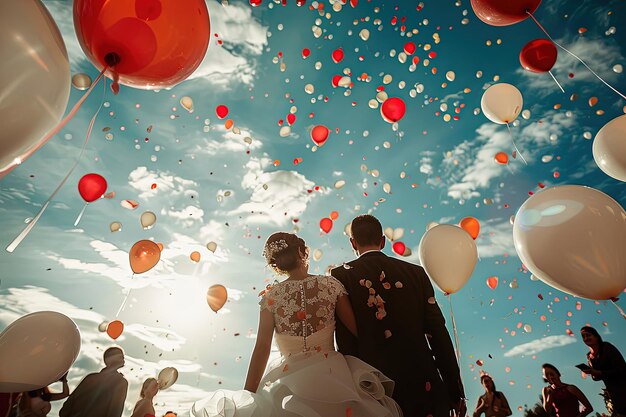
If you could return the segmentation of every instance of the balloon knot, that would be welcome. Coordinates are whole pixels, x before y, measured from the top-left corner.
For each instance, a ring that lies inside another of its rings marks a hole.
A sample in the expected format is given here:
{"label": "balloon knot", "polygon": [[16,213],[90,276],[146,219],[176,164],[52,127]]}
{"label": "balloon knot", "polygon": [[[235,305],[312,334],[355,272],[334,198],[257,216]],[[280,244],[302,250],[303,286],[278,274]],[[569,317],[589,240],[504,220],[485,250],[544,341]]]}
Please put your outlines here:
{"label": "balloon knot", "polygon": [[118,54],[114,52],[109,52],[111,53],[107,53],[104,57],[104,61],[108,67],[114,67],[121,62],[121,58]]}
{"label": "balloon knot", "polygon": [[620,299],[617,297],[612,297],[610,299],[612,302],[616,302]]}

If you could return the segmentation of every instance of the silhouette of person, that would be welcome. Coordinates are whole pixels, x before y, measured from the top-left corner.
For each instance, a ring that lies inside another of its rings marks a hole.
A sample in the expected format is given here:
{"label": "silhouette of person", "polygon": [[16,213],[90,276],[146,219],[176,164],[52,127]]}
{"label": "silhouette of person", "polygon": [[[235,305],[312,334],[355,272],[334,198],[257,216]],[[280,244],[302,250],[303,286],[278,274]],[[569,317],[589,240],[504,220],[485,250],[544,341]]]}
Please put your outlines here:
{"label": "silhouette of person", "polygon": [[158,381],[154,378],[149,378],[144,381],[140,394],[140,398],[137,402],[132,413],[131,417],[155,417],[155,412],[154,408],[153,403],[154,396],[158,393],[159,388]]}
{"label": "silhouette of person", "polygon": [[17,417],[46,417],[51,410],[51,406],[50,402],[65,399],[69,394],[69,387],[67,381],[67,373],[59,379],[63,386],[63,391],[60,393],[53,393],[46,387],[22,393],[18,404],[17,413]]}
{"label": "silhouette of person", "polygon": [[382,251],[385,241],[381,224],[373,215],[361,215],[352,220],[350,242],[359,258],[332,270],[331,275],[339,280],[347,291],[356,319],[358,334],[357,338],[338,320],[336,335],[339,351],[345,355],[353,355],[373,366],[395,382],[392,398],[397,401],[405,416],[419,416],[448,417],[453,408],[457,415],[465,416],[466,408],[463,388],[452,342],[445,325],[444,318],[436,302],[433,287],[423,268],[398,259],[386,256]]}
{"label": "silhouette of person", "polygon": [[506,417],[512,415],[512,412],[506,398],[502,392],[498,391],[492,378],[487,374],[483,374],[480,379],[482,384],[485,389],[485,393],[479,397],[477,405],[473,413],[473,417],[478,417],[484,413],[486,417]]}
{"label": "silhouette of person", "polygon": [[100,372],[87,375],[70,395],[59,412],[59,417],[121,417],[124,407],[129,382],[117,370],[124,366],[124,355],[122,349],[118,347],[111,347],[104,352],[104,362],[106,366]]}
{"label": "silhouette of person", "polygon": [[0,393],[0,417],[15,417],[16,413],[17,404],[22,393]]}

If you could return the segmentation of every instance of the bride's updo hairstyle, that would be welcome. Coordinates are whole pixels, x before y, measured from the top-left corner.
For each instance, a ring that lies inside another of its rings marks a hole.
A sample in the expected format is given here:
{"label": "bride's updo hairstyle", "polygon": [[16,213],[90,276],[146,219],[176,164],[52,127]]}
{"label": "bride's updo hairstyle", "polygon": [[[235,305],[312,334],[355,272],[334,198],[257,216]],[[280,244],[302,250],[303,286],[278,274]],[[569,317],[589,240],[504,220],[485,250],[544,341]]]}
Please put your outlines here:
{"label": "bride's updo hairstyle", "polygon": [[269,266],[273,268],[276,273],[281,274],[286,274],[287,272],[296,268],[302,263],[307,261],[308,257],[308,250],[303,239],[292,233],[278,232],[271,235],[266,241],[263,254]]}

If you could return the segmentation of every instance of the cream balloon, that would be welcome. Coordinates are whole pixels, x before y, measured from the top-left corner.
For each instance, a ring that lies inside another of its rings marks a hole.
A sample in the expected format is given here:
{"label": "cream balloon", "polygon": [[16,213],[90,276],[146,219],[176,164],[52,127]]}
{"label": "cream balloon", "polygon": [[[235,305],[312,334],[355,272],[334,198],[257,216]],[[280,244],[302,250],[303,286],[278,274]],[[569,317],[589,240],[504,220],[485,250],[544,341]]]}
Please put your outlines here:
{"label": "cream balloon", "polygon": [[393,239],[393,235],[394,229],[391,227],[388,227],[384,228],[383,232],[386,238],[390,240],[391,242]]}
{"label": "cream balloon", "polygon": [[513,237],[516,250],[521,260],[532,274],[547,284],[564,292],[581,297],[596,300],[603,300],[620,296],[626,285],[626,213],[620,204],[607,195],[593,188],[575,185],[567,185],[545,189],[531,197],[518,209],[513,227]]}
{"label": "cream balloon", "polygon": [[45,143],[43,136],[59,122],[65,111],[68,102],[70,89],[70,70],[67,52],[60,31],[44,5],[38,0],[22,0],[14,2],[0,1],[0,36],[2,43],[0,50],[0,77],[3,81],[0,85],[0,123],[2,127],[0,134],[0,178],[21,163]]}
{"label": "cream balloon", "polygon": [[481,108],[486,117],[493,122],[499,124],[507,124],[513,122],[521,112],[523,104],[523,98],[521,92],[513,85],[505,83],[499,83],[491,86],[484,92],[481,101]]}
{"label": "cream balloon", "polygon": [[608,175],[620,181],[626,182],[626,115],[622,115],[612,120],[600,129],[594,140],[592,150],[594,159],[599,168]]}
{"label": "cream balloon", "polygon": [[92,80],[90,76],[84,73],[77,73],[72,76],[71,81],[73,87],[81,91],[89,89],[92,83]]}
{"label": "cream balloon", "polygon": [[122,230],[122,224],[119,222],[115,221],[110,224],[110,231],[114,233]]}
{"label": "cream balloon", "polygon": [[215,253],[215,252],[217,248],[217,243],[213,241],[211,241],[206,245],[207,249],[213,253]]}
{"label": "cream balloon", "polygon": [[402,228],[396,228],[393,230],[392,239],[390,240],[394,241],[398,240],[402,238],[404,234],[404,229]]}
{"label": "cream balloon", "polygon": [[177,380],[178,376],[178,372],[176,368],[172,367],[165,367],[159,374],[157,379],[158,385],[160,390],[164,390],[172,386]]}
{"label": "cream balloon", "polygon": [[422,237],[419,248],[419,257],[422,265],[428,275],[443,292],[449,294],[455,293],[463,287],[471,276],[475,268],[478,256],[475,242],[466,231],[457,226],[445,224],[439,224],[429,229]]}
{"label": "cream balloon", "polygon": [[319,261],[322,257],[324,252],[319,249],[315,249],[313,252],[313,257],[314,261]]}
{"label": "cream balloon", "polygon": [[141,215],[140,220],[141,225],[145,231],[153,227],[156,222],[157,218],[155,214],[150,211],[146,211]]}
{"label": "cream balloon", "polygon": [[60,379],[70,368],[80,352],[81,340],[78,327],[70,318],[60,313],[51,311],[40,311],[23,316],[12,323],[0,334],[0,392],[21,392],[35,390],[46,386]]}
{"label": "cream balloon", "polygon": [[106,332],[109,322],[107,321],[102,321],[98,326],[98,331],[103,333]]}

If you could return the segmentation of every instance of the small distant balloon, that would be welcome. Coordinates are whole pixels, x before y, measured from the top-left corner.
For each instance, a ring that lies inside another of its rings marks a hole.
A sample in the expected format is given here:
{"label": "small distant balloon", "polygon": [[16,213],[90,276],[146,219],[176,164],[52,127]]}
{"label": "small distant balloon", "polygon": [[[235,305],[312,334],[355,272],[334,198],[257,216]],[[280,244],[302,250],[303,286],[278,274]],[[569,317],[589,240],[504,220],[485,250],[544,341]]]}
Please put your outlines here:
{"label": "small distant balloon", "polygon": [[148,271],[154,267],[158,262],[160,260],[161,250],[157,244],[149,240],[140,240],[134,244],[129,252],[129,259],[131,268],[135,274],[140,274]]}
{"label": "small distant balloon", "polygon": [[89,89],[92,83],[92,79],[86,74],[82,73],[78,73],[73,75],[71,80],[72,82],[72,86],[78,90],[85,90]]}
{"label": "small distant balloon", "polygon": [[224,105],[218,105],[216,108],[216,114],[219,119],[223,119],[228,115],[229,111],[228,107]]}
{"label": "small distant balloon", "polygon": [[327,141],[330,131],[326,126],[322,125],[316,125],[311,131],[311,138],[316,145],[318,146],[322,146]]}
{"label": "small distant balloon", "polygon": [[207,249],[213,253],[215,253],[215,252],[217,248],[217,243],[213,241],[212,241],[207,244]]}
{"label": "small distant balloon", "polygon": [[332,59],[334,63],[338,63],[342,61],[344,57],[344,53],[341,47],[332,52]]}
{"label": "small distant balloon", "polygon": [[172,367],[167,367],[160,371],[157,378],[158,386],[160,390],[164,390],[172,386],[177,380],[178,376],[178,372],[176,368]]}
{"label": "small distant balloon", "polygon": [[109,322],[107,321],[102,321],[98,326],[98,331],[103,333],[107,331],[107,329]]}
{"label": "small distant balloon", "polygon": [[147,211],[141,214],[140,221],[141,225],[145,231],[153,227],[156,222],[157,218],[155,214],[151,211]]}
{"label": "small distant balloon", "polygon": [[470,235],[474,240],[478,237],[480,230],[480,222],[475,218],[470,216],[462,219],[459,225],[463,229],[470,234]]}
{"label": "small distant balloon", "polygon": [[489,288],[490,288],[493,290],[495,290],[498,285],[499,280],[497,276],[492,276],[487,278],[486,282]]}
{"label": "small distant balloon", "polygon": [[313,252],[313,257],[314,261],[318,261],[322,258],[323,254],[323,252],[319,249],[315,249]]}
{"label": "small distant balloon", "polygon": [[197,251],[193,251],[190,255],[190,259],[195,263],[196,263],[200,262],[201,258],[201,254]]}
{"label": "small distant balloon", "polygon": [[100,175],[95,173],[91,173],[83,176],[79,181],[78,186],[78,190],[82,198],[88,203],[95,201],[101,198],[106,191],[107,187],[107,183],[105,179]]}
{"label": "small distant balloon", "polygon": [[393,251],[397,254],[401,256],[403,256],[406,250],[406,246],[403,242],[397,241],[392,246]]}
{"label": "small distant balloon", "polygon": [[506,165],[508,162],[508,156],[506,153],[502,152],[497,152],[494,158],[497,163],[502,165]]}
{"label": "small distant balloon", "polygon": [[107,324],[106,331],[106,333],[114,340],[115,340],[120,337],[123,332],[124,328],[124,324],[120,321],[119,320],[115,320]]}
{"label": "small distant balloon", "polygon": [[216,313],[223,307],[227,300],[228,296],[226,288],[223,285],[217,284],[212,286],[208,289],[207,296],[207,302],[210,308]]}
{"label": "small distant balloon", "polygon": [[114,233],[122,230],[122,224],[119,222],[115,221],[110,224],[110,231]]}
{"label": "small distant balloon", "polygon": [[406,110],[406,106],[404,102],[401,98],[396,97],[392,97],[385,100],[380,108],[381,114],[384,120],[389,123],[396,123],[404,117]]}
{"label": "small distant balloon", "polygon": [[185,96],[180,99],[180,103],[182,107],[190,113],[193,112],[194,108],[193,101],[191,97]]}
{"label": "small distant balloon", "polygon": [[320,230],[327,234],[330,232],[333,226],[333,221],[329,218],[324,218],[320,220]]}

